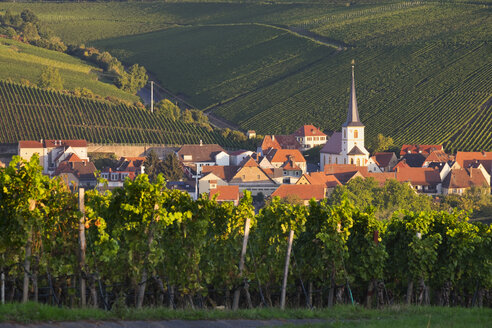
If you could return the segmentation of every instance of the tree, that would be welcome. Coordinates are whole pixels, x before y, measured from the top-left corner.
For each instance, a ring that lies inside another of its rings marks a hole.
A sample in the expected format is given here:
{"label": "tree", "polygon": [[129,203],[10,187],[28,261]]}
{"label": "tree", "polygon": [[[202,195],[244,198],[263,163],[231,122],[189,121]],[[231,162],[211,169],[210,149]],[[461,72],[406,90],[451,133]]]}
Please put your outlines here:
{"label": "tree", "polygon": [[21,12],[20,16],[24,22],[29,23],[37,23],[39,20],[35,14],[30,9],[26,9]]}
{"label": "tree", "polygon": [[37,27],[32,23],[25,23],[22,28],[22,34],[25,42],[26,41],[32,41],[40,39],[40,36],[39,36]]}
{"label": "tree", "polygon": [[144,67],[137,64],[133,64],[130,68],[128,72],[121,72],[120,76],[116,79],[116,85],[120,88],[131,93],[136,94],[137,91],[144,87],[148,80],[148,76]]}
{"label": "tree", "polygon": [[183,175],[183,171],[181,167],[180,163],[178,159],[173,153],[169,153],[161,163],[159,163],[159,170],[167,181],[177,181],[182,179]]}
{"label": "tree", "polygon": [[162,115],[174,121],[178,119],[179,119],[181,111],[178,106],[177,106],[167,99],[162,100],[156,104],[155,108],[157,113]]}
{"label": "tree", "polygon": [[50,88],[58,90],[61,90],[63,87],[63,83],[62,78],[57,68],[47,66],[42,72],[40,76],[39,83],[39,87],[44,88]]}
{"label": "tree", "polygon": [[193,123],[193,116],[190,110],[189,109],[186,109],[182,112],[181,119],[184,123]]}
{"label": "tree", "polygon": [[381,134],[378,134],[376,139],[374,143],[374,152],[378,152],[387,151],[393,146],[394,146],[394,142],[392,138],[390,137],[386,137]]}
{"label": "tree", "polygon": [[148,178],[153,182],[160,172],[160,160],[157,154],[154,150],[151,150],[147,156],[145,161],[144,163],[145,169],[145,173],[150,177]]}

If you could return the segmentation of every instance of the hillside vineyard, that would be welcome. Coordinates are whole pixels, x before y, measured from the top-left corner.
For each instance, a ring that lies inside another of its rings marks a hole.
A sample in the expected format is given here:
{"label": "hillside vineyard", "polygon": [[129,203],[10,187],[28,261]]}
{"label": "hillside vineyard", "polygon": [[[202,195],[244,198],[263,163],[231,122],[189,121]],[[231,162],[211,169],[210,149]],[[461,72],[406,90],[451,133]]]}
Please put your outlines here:
{"label": "hillside vineyard", "polygon": [[220,133],[210,132],[202,127],[168,119],[160,115],[154,115],[146,110],[122,104],[117,105],[106,102],[63,94],[59,92],[24,86],[18,84],[0,81],[0,115],[2,122],[0,129],[0,142],[16,142],[20,140],[37,140],[45,138],[64,139],[85,139],[90,142],[99,143],[135,143],[172,144],[198,143],[202,140],[207,143],[219,143],[227,146],[234,146],[233,142],[222,137]]}

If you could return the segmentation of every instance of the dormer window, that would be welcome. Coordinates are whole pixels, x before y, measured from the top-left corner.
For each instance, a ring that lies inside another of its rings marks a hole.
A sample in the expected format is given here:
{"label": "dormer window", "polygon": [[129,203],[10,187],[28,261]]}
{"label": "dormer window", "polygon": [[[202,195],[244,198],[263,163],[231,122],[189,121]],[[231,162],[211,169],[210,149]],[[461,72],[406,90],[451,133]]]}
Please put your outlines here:
{"label": "dormer window", "polygon": [[129,177],[129,173],[121,173],[121,179],[123,180]]}

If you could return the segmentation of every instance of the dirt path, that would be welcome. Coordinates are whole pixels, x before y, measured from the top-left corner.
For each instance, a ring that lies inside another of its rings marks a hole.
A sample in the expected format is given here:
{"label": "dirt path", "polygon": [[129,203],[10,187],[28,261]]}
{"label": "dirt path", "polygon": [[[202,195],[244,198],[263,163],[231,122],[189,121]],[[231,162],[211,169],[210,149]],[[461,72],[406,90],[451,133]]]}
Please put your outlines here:
{"label": "dirt path", "polygon": [[266,320],[240,320],[198,320],[194,321],[186,320],[147,321],[87,321],[65,322],[50,322],[31,324],[7,323],[0,323],[0,328],[86,328],[232,328],[249,328],[262,327],[281,326],[289,324],[307,324],[327,322],[326,320],[316,319],[288,319]]}

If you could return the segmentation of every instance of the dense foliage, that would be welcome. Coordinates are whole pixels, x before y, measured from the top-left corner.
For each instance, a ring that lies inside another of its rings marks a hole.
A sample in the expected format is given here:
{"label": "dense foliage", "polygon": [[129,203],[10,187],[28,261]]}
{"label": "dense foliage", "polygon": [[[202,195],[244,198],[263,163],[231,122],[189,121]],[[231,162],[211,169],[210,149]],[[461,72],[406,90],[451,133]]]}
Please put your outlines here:
{"label": "dense foliage", "polygon": [[227,147],[234,147],[239,144],[231,138],[225,138],[219,131],[209,130],[196,124],[190,124],[172,120],[162,115],[154,115],[147,110],[123,104],[115,104],[105,101],[99,101],[81,97],[77,97],[53,91],[24,86],[8,82],[0,81],[0,118],[2,122],[0,129],[0,142],[16,142],[20,140],[59,139],[85,139],[90,142],[101,143],[145,143],[177,145],[175,144],[197,143],[201,140],[205,143],[218,143]]}
{"label": "dense foliage", "polygon": [[[246,192],[239,205],[219,203],[203,194],[196,202],[186,193],[165,188],[165,181],[160,175],[152,183],[144,173],[113,192],[87,191],[85,195],[85,217],[77,208],[75,196],[58,180],[43,176],[36,156],[28,163],[16,157],[9,166],[0,170],[0,268],[6,275],[6,294],[9,301],[33,299],[53,304],[75,305],[81,302],[80,283],[87,282],[87,303],[105,308],[126,306],[160,305],[167,304],[171,307],[214,307],[218,305],[230,306],[231,292],[240,287],[247,295],[241,306],[278,305],[288,236],[293,231],[292,263],[288,268],[287,301],[289,306],[321,307],[354,302],[380,306],[405,300],[409,303],[471,306],[491,304],[490,293],[492,286],[492,231],[489,225],[469,223],[465,213],[456,211],[397,211],[388,220],[377,220],[372,207],[364,209],[356,207],[346,198],[335,204],[313,201],[307,206],[290,204],[275,198],[255,216],[250,193]],[[237,269],[248,217],[251,230],[242,277]],[[81,233],[87,240],[84,262],[78,260],[83,250],[79,243]]]}

